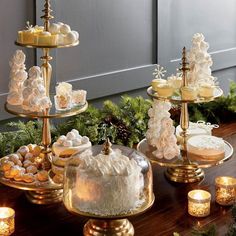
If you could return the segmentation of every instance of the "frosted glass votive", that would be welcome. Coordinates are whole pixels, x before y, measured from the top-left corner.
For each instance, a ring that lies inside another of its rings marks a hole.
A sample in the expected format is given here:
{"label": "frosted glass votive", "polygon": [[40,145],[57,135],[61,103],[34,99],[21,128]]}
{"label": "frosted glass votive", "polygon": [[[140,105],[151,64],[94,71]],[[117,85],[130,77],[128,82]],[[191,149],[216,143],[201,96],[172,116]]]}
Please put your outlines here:
{"label": "frosted glass votive", "polygon": [[209,215],[210,213],[210,209],[211,195],[209,192],[202,190],[193,190],[188,193],[188,213],[193,216],[196,217],[204,217]]}

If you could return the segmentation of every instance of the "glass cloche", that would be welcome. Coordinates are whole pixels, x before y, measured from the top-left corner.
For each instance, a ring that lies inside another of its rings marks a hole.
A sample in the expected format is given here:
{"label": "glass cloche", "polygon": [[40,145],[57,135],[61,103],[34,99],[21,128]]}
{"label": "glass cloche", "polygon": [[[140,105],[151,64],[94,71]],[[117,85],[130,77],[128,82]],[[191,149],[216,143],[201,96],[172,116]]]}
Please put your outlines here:
{"label": "glass cloche", "polygon": [[130,148],[118,145],[113,145],[111,148],[111,144],[108,139],[103,145],[99,145],[93,146],[82,153],[76,154],[68,161],[65,168],[64,189],[64,203],[67,209],[71,212],[86,216],[103,218],[129,216],[140,213],[152,206],[154,200],[153,189],[153,182],[152,169],[149,161],[142,153]]}

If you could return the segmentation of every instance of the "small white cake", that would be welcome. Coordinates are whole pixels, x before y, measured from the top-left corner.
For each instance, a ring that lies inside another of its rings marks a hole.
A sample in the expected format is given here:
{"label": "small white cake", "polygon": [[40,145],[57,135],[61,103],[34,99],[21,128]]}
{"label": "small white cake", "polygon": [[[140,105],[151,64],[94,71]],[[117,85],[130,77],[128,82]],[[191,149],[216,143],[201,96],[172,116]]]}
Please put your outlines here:
{"label": "small white cake", "polygon": [[57,141],[53,144],[52,148],[54,155],[52,155],[52,171],[55,175],[53,179],[54,182],[58,183],[62,183],[63,181],[64,168],[67,162],[73,154],[78,153],[79,153],[90,147],[91,147],[91,142],[90,142],[88,137],[84,136],[82,137],[76,129],[72,129],[72,131],[68,132],[66,136],[63,135],[59,137]]}
{"label": "small white cake", "polygon": [[214,137],[216,136],[204,135],[198,135],[192,137],[188,139],[187,144],[187,148],[188,156],[189,158],[194,160],[209,161],[217,161],[223,159],[225,154],[225,144],[222,138]]}
{"label": "small white cake", "polygon": [[144,186],[144,178],[141,172],[141,168],[136,161],[125,156],[118,149],[113,151],[109,155],[99,154],[96,156],[92,156],[90,150],[85,151],[80,155],[81,163],[78,168],[76,184],[74,189],[72,189],[72,195],[74,199],[75,206],[81,211],[94,214],[106,216],[111,215],[116,215],[129,212],[142,204],[144,200],[142,195]]}
{"label": "small white cake", "polygon": [[74,129],[70,132],[66,134],[68,135],[65,136],[63,135],[59,137],[57,141],[53,144],[52,149],[56,157],[67,157],[79,152],[83,151],[91,146],[91,142],[90,142],[88,137],[79,135],[79,132],[75,129]]}

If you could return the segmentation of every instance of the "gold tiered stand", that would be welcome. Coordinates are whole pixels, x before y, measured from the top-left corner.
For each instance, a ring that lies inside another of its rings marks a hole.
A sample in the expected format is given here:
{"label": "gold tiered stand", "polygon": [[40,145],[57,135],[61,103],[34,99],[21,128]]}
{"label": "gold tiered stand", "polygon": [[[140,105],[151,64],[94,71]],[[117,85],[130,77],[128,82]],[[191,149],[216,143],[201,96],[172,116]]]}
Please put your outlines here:
{"label": "gold tiered stand", "polygon": [[[181,144],[181,154],[177,157],[170,161],[163,159],[159,159],[153,155],[153,151],[156,149],[148,144],[146,139],[143,140],[138,144],[137,149],[141,152],[148,156],[151,162],[156,163],[162,166],[168,167],[165,173],[166,177],[170,180],[174,182],[185,183],[189,183],[201,181],[204,177],[204,173],[202,168],[206,168],[221,164],[226,161],[232,156],[233,152],[233,148],[229,143],[225,141],[225,154],[224,158],[218,161],[193,161],[189,160],[187,150],[187,133],[189,126],[188,103],[203,103],[212,101],[217,98],[223,95],[223,91],[217,87],[214,90],[214,95],[209,98],[204,98],[200,97],[193,101],[191,100],[182,100],[181,95],[177,96],[173,96],[168,98],[160,97],[156,92],[152,90],[152,86],[147,89],[148,95],[154,99],[165,101],[168,101],[174,103],[181,104],[181,109],[180,124],[182,131],[181,135],[183,140]],[[182,67],[181,67],[183,82],[183,86],[187,86],[187,71],[189,70],[188,65],[186,58],[186,50],[184,46],[182,56]]]}
{"label": "gold tiered stand", "polygon": [[[41,161],[43,168],[50,171],[51,165],[51,142],[50,119],[53,118],[60,118],[67,117],[79,114],[85,111],[88,106],[87,102],[82,106],[76,106],[69,110],[57,112],[55,108],[54,100],[52,95],[51,101],[53,102],[52,108],[46,110],[42,112],[30,112],[25,110],[20,107],[22,106],[16,106],[5,103],[5,107],[6,111],[12,114],[20,117],[35,118],[39,118],[43,120],[42,135],[43,157]],[[56,184],[50,180],[44,183],[28,183],[18,182],[4,178],[3,174],[1,172],[0,177],[0,182],[8,186],[24,190],[28,190],[26,193],[27,198],[33,203],[38,204],[49,204],[61,201],[62,200],[63,190],[62,191],[63,186],[59,184]],[[43,52],[43,56],[41,58],[42,62],[41,68],[45,86],[46,90],[46,95],[50,97],[50,87],[52,72],[52,67],[50,64],[50,60],[54,59],[50,55],[50,50],[58,48],[66,48],[76,46],[80,43],[78,41],[72,44],[62,45],[53,45],[47,46],[43,45],[27,44],[20,43],[16,41],[15,44],[19,46],[30,48],[41,48]],[[49,21],[54,18],[51,14],[52,10],[51,9],[50,0],[45,0],[44,9],[44,15],[41,17],[44,21],[44,30],[48,32],[49,26]]]}

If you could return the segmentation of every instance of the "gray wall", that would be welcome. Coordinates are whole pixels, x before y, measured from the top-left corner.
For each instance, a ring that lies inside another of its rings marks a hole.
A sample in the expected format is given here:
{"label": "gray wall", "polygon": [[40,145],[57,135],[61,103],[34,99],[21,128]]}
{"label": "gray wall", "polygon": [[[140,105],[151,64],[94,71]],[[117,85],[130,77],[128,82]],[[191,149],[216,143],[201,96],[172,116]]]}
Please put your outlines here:
{"label": "gray wall", "polygon": [[228,92],[229,80],[236,80],[236,30],[235,26],[236,18],[236,0],[196,0],[158,0],[158,62],[168,68],[169,74],[176,72],[175,68],[180,64],[181,50],[183,46],[190,48],[192,35],[198,32],[205,34],[205,40],[210,43],[210,53],[213,59],[213,66],[214,76],[218,77],[220,84],[226,93]]}
{"label": "gray wall", "polygon": [[[0,3],[0,50],[1,54],[0,63],[0,120],[10,116],[4,110],[4,103],[5,103],[8,90],[9,76],[9,61],[15,51],[18,47],[13,44],[16,39],[18,30],[24,28],[28,19],[32,24],[34,21],[34,1],[24,0],[17,0],[19,1],[11,0],[1,0]],[[34,51],[27,49],[21,49],[26,53],[27,57],[27,67],[34,65]]]}
{"label": "gray wall", "polygon": [[156,12],[155,1],[149,0],[119,0],[108,0],[79,0],[81,1],[71,0],[66,1],[60,0],[56,0],[55,9],[56,21],[61,21],[69,24],[74,29],[78,30],[80,34],[80,45],[74,48],[57,50],[56,55],[56,79],[58,82],[63,81],[69,81],[77,88],[79,87],[88,90],[89,99],[93,99],[128,91],[136,89],[142,88],[148,84],[149,80],[148,76],[151,72],[156,59]]}
{"label": "gray wall", "polygon": [[[99,105],[107,98],[117,101],[122,93],[128,93],[133,96],[140,95],[146,95],[145,89],[152,79],[153,64],[157,62],[167,68],[169,74],[173,73],[178,65],[182,47],[190,47],[192,35],[196,32],[203,32],[210,45],[210,49],[214,62],[213,70],[227,94],[228,79],[236,80],[236,29],[234,25],[236,21],[236,0],[227,0],[227,4],[222,0],[135,0],[98,0],[51,0],[56,21],[60,21],[70,24],[72,28],[80,32],[80,46],[68,49],[54,50],[52,54],[54,58],[53,63],[53,88],[57,82],[64,81],[71,82],[75,88],[82,88],[88,90],[88,95],[94,104]],[[43,1],[36,1],[36,9],[34,9],[33,1],[25,0],[0,0],[0,31],[0,46],[4,56],[0,60],[0,105],[1,109],[0,120],[10,116],[3,109],[3,104],[5,100],[7,91],[9,67],[8,62],[10,57],[16,48],[13,43],[15,39],[17,30],[22,29],[29,18],[32,22],[34,11],[38,23],[43,24],[39,17],[42,15]],[[40,50],[35,58],[32,50],[27,50],[28,61],[32,62],[37,58],[37,63],[41,64],[39,58]]]}

